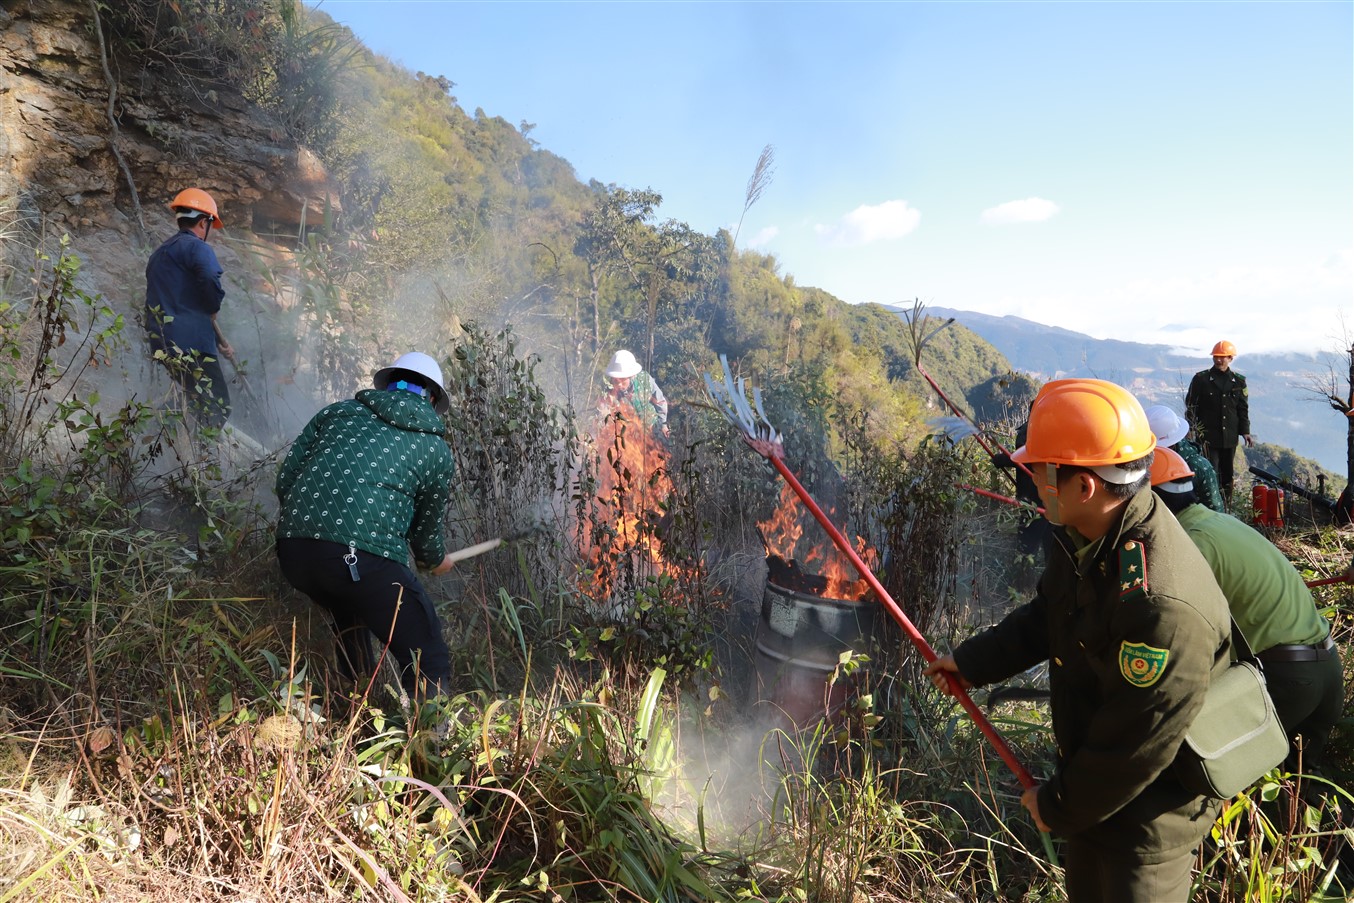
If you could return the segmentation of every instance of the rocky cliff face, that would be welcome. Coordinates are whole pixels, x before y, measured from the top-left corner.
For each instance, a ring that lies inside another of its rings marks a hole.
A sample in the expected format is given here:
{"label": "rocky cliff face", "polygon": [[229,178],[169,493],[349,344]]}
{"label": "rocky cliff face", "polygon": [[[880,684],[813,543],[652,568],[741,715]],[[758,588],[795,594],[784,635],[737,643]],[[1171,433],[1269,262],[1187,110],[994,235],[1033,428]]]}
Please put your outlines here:
{"label": "rocky cliff face", "polygon": [[[338,193],[314,154],[285,140],[282,131],[240,97],[222,90],[196,94],[173,82],[114,86],[111,96],[91,0],[0,0],[0,215],[46,234],[68,232],[82,263],[80,288],[103,296],[127,319],[129,346],[122,359],[99,371],[99,391],[112,405],[134,394],[143,399],[164,398],[169,383],[147,362],[138,317],[144,293],[144,263],[152,249],[176,230],[167,202],[183,187],[202,187],[216,198],[226,227],[210,239],[226,271],[227,297],[220,319],[235,348],[249,363],[251,382],[232,422],[250,431],[286,433],[288,427],[264,410],[282,404],[297,411],[290,419],[307,416],[316,406],[293,387],[302,356],[275,326],[287,303],[275,274],[284,268],[303,222],[318,223],[325,210],[338,211]],[[145,71],[133,61],[108,60],[110,72]],[[271,270],[264,276],[259,260]]]}
{"label": "rocky cliff face", "polygon": [[[283,140],[282,133],[238,96],[219,90],[202,97],[174,86],[137,85],[135,92],[119,85],[111,114],[117,125],[116,136],[109,115],[110,87],[104,74],[91,4],[82,0],[0,0],[0,195],[17,198],[23,211],[77,229],[112,229],[128,236],[135,231],[136,203],[113,148],[125,159],[149,228],[159,224],[164,203],[180,189],[193,184],[214,194],[228,227],[294,234],[306,215],[312,224],[326,205],[337,205],[337,194],[314,155]],[[118,60],[110,60],[111,71],[119,71]]]}

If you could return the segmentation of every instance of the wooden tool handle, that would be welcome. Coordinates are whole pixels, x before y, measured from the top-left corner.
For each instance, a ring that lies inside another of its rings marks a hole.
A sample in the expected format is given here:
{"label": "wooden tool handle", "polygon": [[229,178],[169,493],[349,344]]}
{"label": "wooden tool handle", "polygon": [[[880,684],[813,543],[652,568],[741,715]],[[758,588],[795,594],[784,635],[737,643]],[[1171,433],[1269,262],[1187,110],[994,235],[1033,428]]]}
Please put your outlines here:
{"label": "wooden tool handle", "polygon": [[500,537],[475,544],[450,553],[450,558],[453,563],[471,558],[492,550],[503,544],[504,540]]}

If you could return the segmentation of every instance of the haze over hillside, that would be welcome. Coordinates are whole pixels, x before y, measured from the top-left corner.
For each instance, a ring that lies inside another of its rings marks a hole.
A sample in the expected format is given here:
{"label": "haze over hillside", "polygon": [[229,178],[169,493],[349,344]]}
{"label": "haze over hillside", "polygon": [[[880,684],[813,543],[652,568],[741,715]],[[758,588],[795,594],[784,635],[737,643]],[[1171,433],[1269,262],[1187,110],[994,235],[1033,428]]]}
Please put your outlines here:
{"label": "haze over hillside", "polygon": [[[1130,388],[1146,403],[1163,403],[1182,413],[1184,398],[1192,374],[1211,365],[1209,359],[1177,354],[1167,346],[1097,339],[1084,334],[1012,316],[997,316],[939,307],[927,307],[929,316],[952,317],[997,348],[1017,370],[1044,380],[1067,377],[1092,377],[1110,380]],[[1309,354],[1247,354],[1241,349],[1235,367],[1247,377],[1250,386],[1252,431],[1256,440],[1284,446],[1338,474],[1346,473],[1346,436],[1344,420],[1311,390],[1313,377],[1328,379],[1332,369],[1342,380],[1349,362],[1332,351]]]}

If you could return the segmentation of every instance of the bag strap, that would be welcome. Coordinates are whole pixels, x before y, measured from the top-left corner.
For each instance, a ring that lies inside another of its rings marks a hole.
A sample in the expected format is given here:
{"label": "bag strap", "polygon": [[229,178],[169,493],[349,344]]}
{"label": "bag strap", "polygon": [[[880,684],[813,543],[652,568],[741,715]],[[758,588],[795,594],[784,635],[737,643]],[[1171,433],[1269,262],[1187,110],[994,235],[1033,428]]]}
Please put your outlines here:
{"label": "bag strap", "polygon": [[1233,647],[1236,651],[1236,659],[1240,662],[1249,662],[1253,664],[1263,673],[1263,664],[1252,650],[1244,634],[1240,629],[1233,616],[1231,620],[1231,634]]}

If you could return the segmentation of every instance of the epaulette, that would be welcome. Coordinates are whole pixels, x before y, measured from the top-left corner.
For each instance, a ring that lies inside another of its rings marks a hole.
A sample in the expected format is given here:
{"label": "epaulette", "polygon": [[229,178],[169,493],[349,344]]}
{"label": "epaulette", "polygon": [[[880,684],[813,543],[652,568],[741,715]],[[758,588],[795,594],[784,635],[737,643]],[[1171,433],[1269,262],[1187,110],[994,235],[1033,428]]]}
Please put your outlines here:
{"label": "epaulette", "polygon": [[1147,580],[1147,567],[1143,545],[1140,541],[1128,540],[1119,547],[1119,567],[1120,597],[1121,601],[1138,601],[1146,598],[1148,585]]}

